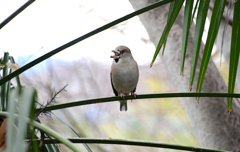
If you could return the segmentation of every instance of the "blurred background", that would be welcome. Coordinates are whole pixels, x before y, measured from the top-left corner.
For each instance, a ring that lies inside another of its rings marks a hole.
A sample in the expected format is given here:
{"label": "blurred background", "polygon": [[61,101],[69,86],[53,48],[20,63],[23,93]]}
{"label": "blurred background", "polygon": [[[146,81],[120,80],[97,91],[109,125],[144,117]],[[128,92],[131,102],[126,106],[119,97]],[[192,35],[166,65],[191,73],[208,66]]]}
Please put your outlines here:
{"label": "blurred background", "polygon": [[[175,92],[175,88],[172,86],[164,67],[159,57],[152,68],[149,67],[152,58],[155,51],[155,47],[150,41],[148,35],[137,16],[129,20],[100,33],[64,50],[25,72],[20,75],[21,81],[23,85],[32,86],[38,90],[38,101],[44,105],[50,100],[53,93],[58,91],[66,85],[66,89],[57,96],[55,104],[98,98],[114,96],[111,86],[110,79],[110,71],[112,60],[110,56],[114,54],[110,51],[121,45],[126,45],[131,49],[133,56],[139,65],[140,75],[139,82],[137,88],[137,94],[143,94]],[[114,0],[116,1],[106,0],[99,1],[95,0],[86,1],[82,0],[43,0],[36,1],[4,27],[0,31],[0,54],[4,54],[5,51],[9,52],[20,66],[24,65],[62,45],[99,27],[114,20],[134,11],[131,5],[128,1]],[[83,137],[96,138],[111,138],[145,140],[193,146],[200,146],[193,132],[186,114],[179,99],[174,98],[170,99],[149,99],[128,101],[128,112],[119,112],[119,102],[115,102],[103,103],[59,110],[53,112],[70,125],[77,133]],[[151,151],[175,151],[171,150],[131,146],[89,144],[90,148],[95,151],[136,151],[140,152]],[[52,115],[51,116],[41,115],[40,119],[42,123],[52,128],[66,137],[76,137],[57,118]],[[4,0],[0,2],[0,22],[1,22],[27,1],[20,0]],[[60,146],[61,151],[68,151],[68,147]],[[82,144],[77,144],[82,151],[86,151]]]}

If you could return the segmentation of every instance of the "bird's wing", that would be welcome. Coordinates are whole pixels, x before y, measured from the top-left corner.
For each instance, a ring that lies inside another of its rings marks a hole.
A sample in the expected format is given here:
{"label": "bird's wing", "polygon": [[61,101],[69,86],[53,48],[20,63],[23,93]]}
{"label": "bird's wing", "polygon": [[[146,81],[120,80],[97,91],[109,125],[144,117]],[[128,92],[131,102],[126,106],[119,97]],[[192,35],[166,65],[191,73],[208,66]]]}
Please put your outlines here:
{"label": "bird's wing", "polygon": [[112,80],[112,73],[110,73],[111,83],[113,91],[116,97],[117,95],[118,97],[118,94],[113,85]]}

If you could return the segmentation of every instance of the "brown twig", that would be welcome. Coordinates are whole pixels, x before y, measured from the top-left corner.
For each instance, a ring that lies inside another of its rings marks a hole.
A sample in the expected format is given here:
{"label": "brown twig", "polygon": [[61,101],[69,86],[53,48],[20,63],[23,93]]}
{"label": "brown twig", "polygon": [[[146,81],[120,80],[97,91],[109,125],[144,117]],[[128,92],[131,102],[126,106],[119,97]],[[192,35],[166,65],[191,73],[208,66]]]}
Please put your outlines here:
{"label": "brown twig", "polygon": [[[54,91],[54,93],[52,93],[51,99],[48,101],[46,105],[41,108],[40,109],[38,113],[36,115],[36,121],[37,119],[39,123],[40,122],[38,118],[37,118],[41,113],[45,113],[47,112],[43,112],[45,108],[49,106],[52,102],[54,102],[57,97],[57,95],[64,91],[66,91],[65,89],[68,85],[67,83],[64,87],[57,92]],[[44,144],[45,135],[46,135],[44,132],[40,131],[40,140],[39,149],[41,150]],[[49,137],[51,139],[48,135],[46,136]]]}
{"label": "brown twig", "polygon": [[67,83],[63,88],[58,91],[59,92],[52,93],[52,97],[51,98],[44,107],[40,108],[39,112],[36,114],[36,118],[37,117],[43,112],[45,108],[49,106],[49,105],[56,100],[54,99],[58,97],[56,96],[62,92],[63,91],[67,91],[65,89],[68,85]]}

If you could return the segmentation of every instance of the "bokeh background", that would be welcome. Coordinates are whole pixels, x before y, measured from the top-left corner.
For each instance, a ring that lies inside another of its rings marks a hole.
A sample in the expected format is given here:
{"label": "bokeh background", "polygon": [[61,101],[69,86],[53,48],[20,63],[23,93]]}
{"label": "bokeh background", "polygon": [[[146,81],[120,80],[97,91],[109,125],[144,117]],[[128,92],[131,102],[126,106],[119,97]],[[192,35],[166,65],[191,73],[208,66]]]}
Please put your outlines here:
{"label": "bokeh background", "polygon": [[[55,104],[98,98],[114,96],[111,86],[110,79],[110,71],[112,60],[110,57],[112,54],[111,50],[115,49],[118,45],[125,45],[130,48],[135,59],[139,63],[140,76],[137,91],[138,94],[145,94],[175,92],[175,89],[171,82],[163,64],[159,57],[151,69],[149,66],[155,50],[154,46],[150,41],[148,36],[138,17],[135,17],[131,19],[83,41],[57,54],[20,75],[22,84],[35,87],[38,91],[38,101],[42,104],[46,104],[51,98],[52,94],[67,85],[66,89],[57,96]],[[0,52],[2,55],[6,51],[10,53],[18,64],[22,66],[50,51],[103,25],[134,11],[131,5],[128,1],[117,0],[113,1],[109,0],[91,0],[87,1],[81,0],[43,0],[36,1],[19,15],[0,31]],[[145,140],[184,145],[195,146],[200,146],[193,132],[186,114],[178,98],[170,99],[149,99],[128,101],[128,112],[119,112],[119,102],[111,102],[77,107],[54,111],[53,112],[70,125],[77,133],[83,137],[96,138],[107,138],[128,139]],[[171,150],[152,148],[131,146],[88,144],[93,151],[135,151],[139,152],[152,151],[175,151]],[[47,115],[40,115],[40,122],[52,128],[66,137],[76,137],[56,117]],[[14,11],[27,1],[8,0],[0,1],[0,23]],[[61,145],[60,146],[61,151],[69,151],[69,149]],[[77,144],[82,151],[86,151],[82,144]],[[186,92],[190,90],[182,90]]]}

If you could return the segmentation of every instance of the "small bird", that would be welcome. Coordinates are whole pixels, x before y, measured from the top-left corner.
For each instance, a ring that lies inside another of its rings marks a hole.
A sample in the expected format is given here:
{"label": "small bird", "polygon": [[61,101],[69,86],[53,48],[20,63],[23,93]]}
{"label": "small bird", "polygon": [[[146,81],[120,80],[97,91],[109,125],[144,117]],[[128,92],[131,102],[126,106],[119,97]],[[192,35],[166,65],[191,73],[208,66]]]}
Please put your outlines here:
{"label": "small bird", "polygon": [[116,97],[120,95],[123,99],[124,100],[120,100],[120,111],[127,111],[127,100],[125,100],[125,96],[130,94],[128,93],[131,93],[136,99],[136,94],[135,92],[139,77],[139,71],[137,62],[134,59],[129,48],[125,46],[118,46],[115,50],[111,51],[116,54],[115,55],[110,57],[114,59],[111,68],[111,73],[110,73],[112,89]]}

